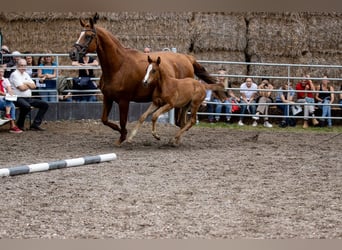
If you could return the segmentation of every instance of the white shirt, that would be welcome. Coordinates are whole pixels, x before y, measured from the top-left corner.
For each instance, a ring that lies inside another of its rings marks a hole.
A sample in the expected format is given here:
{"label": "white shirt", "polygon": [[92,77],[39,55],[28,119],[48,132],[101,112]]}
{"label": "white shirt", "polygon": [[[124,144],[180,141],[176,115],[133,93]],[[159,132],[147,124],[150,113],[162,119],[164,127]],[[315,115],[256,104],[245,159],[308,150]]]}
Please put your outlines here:
{"label": "white shirt", "polygon": [[251,87],[249,88],[248,88],[246,83],[242,83],[240,87],[240,92],[241,94],[244,93],[247,99],[247,100],[251,100],[250,99],[254,93],[257,93],[258,87],[256,83],[252,83]]}
{"label": "white shirt", "polygon": [[24,82],[29,82],[34,83],[34,82],[26,71],[22,73],[18,70],[15,70],[10,76],[10,83],[11,83],[14,94],[18,96],[19,97],[30,97],[32,96],[32,92],[31,89],[28,89],[24,91],[19,90],[18,87],[23,85]]}

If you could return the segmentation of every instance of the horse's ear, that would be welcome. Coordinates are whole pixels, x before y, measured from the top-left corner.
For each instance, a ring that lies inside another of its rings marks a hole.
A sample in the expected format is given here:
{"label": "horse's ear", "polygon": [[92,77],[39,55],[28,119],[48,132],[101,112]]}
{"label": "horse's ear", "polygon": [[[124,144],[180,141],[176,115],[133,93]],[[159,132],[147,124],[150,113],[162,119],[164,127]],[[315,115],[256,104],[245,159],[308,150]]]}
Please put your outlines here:
{"label": "horse's ear", "polygon": [[96,12],[93,17],[93,23],[96,24],[99,19],[99,14]]}
{"label": "horse's ear", "polygon": [[85,22],[82,18],[78,19],[80,20],[80,23],[82,27],[85,27],[86,23]]}
{"label": "horse's ear", "polygon": [[158,55],[157,61],[156,62],[158,66],[161,62],[161,59]]}
{"label": "horse's ear", "polygon": [[90,28],[93,29],[94,27],[94,22],[92,18],[89,18],[89,20]]}
{"label": "horse's ear", "polygon": [[150,56],[148,54],[148,63],[151,64],[152,62],[152,60]]}

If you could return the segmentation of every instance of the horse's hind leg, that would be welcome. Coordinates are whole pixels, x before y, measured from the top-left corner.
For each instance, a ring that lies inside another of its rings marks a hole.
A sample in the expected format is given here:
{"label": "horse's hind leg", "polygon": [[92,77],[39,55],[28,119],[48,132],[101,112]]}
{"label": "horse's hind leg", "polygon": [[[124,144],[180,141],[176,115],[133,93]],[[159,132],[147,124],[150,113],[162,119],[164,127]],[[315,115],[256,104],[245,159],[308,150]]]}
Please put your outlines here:
{"label": "horse's hind leg", "polygon": [[137,134],[138,130],[142,124],[150,114],[154,112],[158,107],[156,106],[152,103],[148,108],[140,117],[136,125],[128,137],[127,141],[130,142],[132,142],[133,137]]}

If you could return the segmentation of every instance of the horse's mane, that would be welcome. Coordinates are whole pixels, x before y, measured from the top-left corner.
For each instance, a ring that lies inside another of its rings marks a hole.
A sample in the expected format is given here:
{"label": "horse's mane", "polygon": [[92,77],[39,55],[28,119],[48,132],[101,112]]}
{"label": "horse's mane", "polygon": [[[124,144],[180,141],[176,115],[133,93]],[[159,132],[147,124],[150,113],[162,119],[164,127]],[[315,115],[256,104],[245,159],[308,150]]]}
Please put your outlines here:
{"label": "horse's mane", "polygon": [[102,27],[98,27],[97,25],[96,30],[99,30],[106,34],[115,44],[123,48],[123,49],[136,51],[138,50],[134,49],[128,47],[124,47],[122,43],[109,31],[106,28]]}

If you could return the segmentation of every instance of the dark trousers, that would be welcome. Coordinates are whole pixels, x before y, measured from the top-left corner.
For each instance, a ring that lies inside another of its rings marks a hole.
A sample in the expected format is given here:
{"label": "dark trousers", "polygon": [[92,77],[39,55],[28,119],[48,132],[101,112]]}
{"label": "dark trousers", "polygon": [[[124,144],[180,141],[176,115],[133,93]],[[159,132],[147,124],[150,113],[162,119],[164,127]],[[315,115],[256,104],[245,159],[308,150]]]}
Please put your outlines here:
{"label": "dark trousers", "polygon": [[24,125],[27,114],[31,111],[31,106],[38,108],[38,111],[31,126],[40,126],[40,123],[41,124],[45,114],[49,107],[48,103],[45,101],[36,98],[24,97],[18,97],[16,102],[15,103],[16,106],[19,107],[19,116],[17,122],[17,126],[24,129]]}

